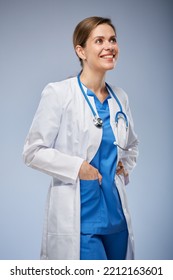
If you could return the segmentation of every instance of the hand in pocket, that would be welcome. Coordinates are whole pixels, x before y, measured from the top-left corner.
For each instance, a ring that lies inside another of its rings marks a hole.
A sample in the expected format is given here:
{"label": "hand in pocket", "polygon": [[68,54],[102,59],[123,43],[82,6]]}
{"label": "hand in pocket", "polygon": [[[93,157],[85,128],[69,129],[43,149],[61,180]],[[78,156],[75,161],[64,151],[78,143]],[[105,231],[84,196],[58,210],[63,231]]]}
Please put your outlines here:
{"label": "hand in pocket", "polygon": [[79,179],[84,180],[94,180],[98,179],[99,180],[99,184],[101,184],[102,179],[102,175],[99,173],[98,169],[95,168],[86,161],[84,161],[81,166],[79,172]]}
{"label": "hand in pocket", "polygon": [[122,162],[120,161],[119,161],[117,166],[116,173],[118,175],[122,175],[120,174],[124,175],[124,177],[128,176],[128,172],[126,171]]}

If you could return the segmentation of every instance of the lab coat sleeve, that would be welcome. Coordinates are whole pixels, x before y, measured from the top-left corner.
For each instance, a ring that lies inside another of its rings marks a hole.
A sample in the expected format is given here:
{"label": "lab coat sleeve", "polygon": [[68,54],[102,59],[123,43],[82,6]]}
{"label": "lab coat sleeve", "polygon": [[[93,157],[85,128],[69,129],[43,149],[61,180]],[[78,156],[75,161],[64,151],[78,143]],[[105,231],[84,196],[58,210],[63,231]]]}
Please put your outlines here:
{"label": "lab coat sleeve", "polygon": [[23,158],[26,165],[43,172],[47,174],[57,178],[65,183],[73,183],[77,180],[80,167],[83,161],[83,159],[79,157],[66,154],[61,152],[57,149],[53,148],[55,142],[58,135],[59,128],[61,124],[61,120],[63,111],[63,102],[64,98],[62,94],[61,94],[55,90],[53,84],[48,84],[45,88],[42,93],[42,97],[31,126],[30,130],[26,139],[23,151]]}
{"label": "lab coat sleeve", "polygon": [[131,112],[129,105],[128,97],[126,93],[125,92],[126,98],[126,112],[128,117],[129,123],[129,131],[127,143],[127,147],[125,147],[131,150],[127,151],[121,151],[121,160],[124,166],[124,167],[128,174],[124,179],[125,179],[125,184],[127,185],[129,182],[129,175],[136,165],[138,154],[139,153],[138,149],[138,145],[139,143],[137,135],[134,130],[134,124]]}

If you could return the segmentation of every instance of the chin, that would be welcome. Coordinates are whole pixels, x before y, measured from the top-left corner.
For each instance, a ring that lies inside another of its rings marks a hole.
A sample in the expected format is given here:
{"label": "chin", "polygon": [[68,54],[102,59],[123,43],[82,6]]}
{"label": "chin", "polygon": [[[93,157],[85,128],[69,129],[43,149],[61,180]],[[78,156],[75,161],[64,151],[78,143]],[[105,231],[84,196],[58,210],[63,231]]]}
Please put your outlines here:
{"label": "chin", "polygon": [[111,63],[107,63],[101,66],[106,70],[111,70],[115,68],[116,64],[117,63],[113,62]]}
{"label": "chin", "polygon": [[97,68],[97,71],[101,72],[105,72],[111,70],[113,70],[115,67],[115,63],[111,63],[107,64],[101,65]]}
{"label": "chin", "polygon": [[115,64],[113,65],[108,65],[104,67],[105,70],[108,71],[106,70],[111,70],[115,68]]}

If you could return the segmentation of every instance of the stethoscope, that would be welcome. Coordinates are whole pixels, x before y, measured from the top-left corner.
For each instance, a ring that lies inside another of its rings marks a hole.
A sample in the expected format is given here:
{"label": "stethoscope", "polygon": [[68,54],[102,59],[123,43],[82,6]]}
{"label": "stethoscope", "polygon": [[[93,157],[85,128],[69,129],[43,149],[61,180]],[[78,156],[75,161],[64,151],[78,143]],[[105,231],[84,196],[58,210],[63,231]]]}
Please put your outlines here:
{"label": "stethoscope", "polygon": [[[98,128],[102,128],[103,124],[103,121],[98,115],[95,111],[89,100],[81,82],[80,77],[80,72],[77,76],[78,83],[82,93],[91,110],[94,117],[93,120],[94,125]],[[128,128],[128,120],[126,115],[123,111],[122,106],[119,100],[114,92],[110,86],[106,83],[105,83],[107,88],[112,95],[116,101],[119,107],[119,111],[116,113],[115,118],[115,122],[118,129],[118,124],[120,119],[123,119],[125,123],[126,127],[126,132]],[[113,143],[121,149],[125,151],[127,151],[131,150],[130,148],[128,149],[122,147],[116,142]]]}

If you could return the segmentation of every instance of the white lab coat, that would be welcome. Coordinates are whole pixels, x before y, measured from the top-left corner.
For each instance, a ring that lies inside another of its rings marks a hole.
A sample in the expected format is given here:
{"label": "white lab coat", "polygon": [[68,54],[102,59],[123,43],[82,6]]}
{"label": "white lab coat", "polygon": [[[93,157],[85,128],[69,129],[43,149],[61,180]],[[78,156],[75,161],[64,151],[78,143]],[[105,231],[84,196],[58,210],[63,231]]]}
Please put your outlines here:
{"label": "white lab coat", "polygon": [[[79,87],[76,77],[62,81],[48,84],[43,91],[41,100],[36,113],[24,146],[23,156],[26,164],[31,167],[46,173],[52,176],[52,181],[49,189],[46,208],[41,253],[41,259],[73,259],[71,260],[80,259],[80,183],[78,173],[81,165],[84,160],[90,162],[95,155],[99,147],[102,137],[102,129],[96,128],[93,122],[93,115]],[[133,129],[133,123],[129,108],[127,96],[122,89],[113,87],[113,89],[120,101],[124,111],[128,115],[129,125],[127,133],[122,128],[120,138],[123,146],[131,147],[131,151],[124,152],[118,148],[118,160],[121,160],[129,173],[134,168],[138,152],[137,148],[138,142],[137,137]],[[116,175],[115,179],[121,200],[128,227],[129,235],[126,259],[134,259],[134,241],[130,216],[128,209],[125,188],[125,186],[128,182],[128,178]],[[110,123],[116,138],[117,132],[115,122],[115,115],[119,108],[117,103],[114,98],[108,99],[110,111]],[[93,97],[89,96],[90,101],[96,112],[96,109]]]}

